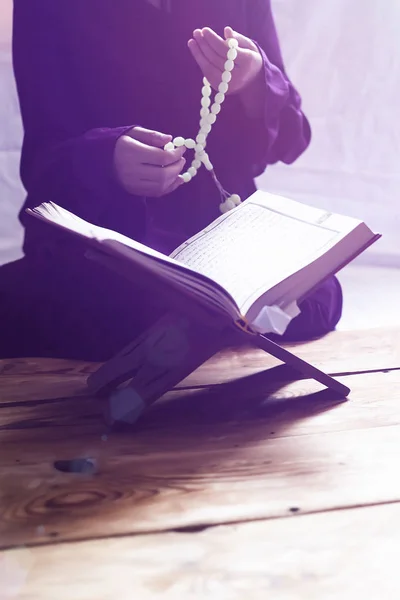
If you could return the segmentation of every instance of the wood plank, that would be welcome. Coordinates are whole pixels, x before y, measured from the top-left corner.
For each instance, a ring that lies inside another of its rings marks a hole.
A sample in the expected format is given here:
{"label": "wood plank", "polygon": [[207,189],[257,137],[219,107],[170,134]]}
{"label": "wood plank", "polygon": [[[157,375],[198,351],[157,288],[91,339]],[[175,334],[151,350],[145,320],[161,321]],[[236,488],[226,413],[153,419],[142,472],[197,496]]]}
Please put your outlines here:
{"label": "wood plank", "polygon": [[118,455],[120,442],[124,445],[127,438],[134,452],[151,453],[156,446],[159,452],[177,452],[192,445],[193,435],[198,443],[206,434],[208,450],[226,449],[242,441],[254,431],[254,440],[271,436],[275,438],[400,424],[398,413],[398,399],[400,395],[400,371],[392,371],[348,376],[339,378],[353,387],[348,402],[341,402],[328,390],[320,390],[319,385],[311,380],[290,381],[284,366],[279,366],[269,372],[206,388],[178,389],[168,394],[149,411],[131,432],[109,432],[102,419],[100,399],[82,395],[57,397],[58,381],[54,379],[52,387],[48,378],[37,378],[31,393],[36,399],[24,400],[19,390],[19,398],[13,398],[15,381],[11,385],[13,401],[8,402],[8,383],[2,379],[3,402],[0,406],[0,441],[3,451],[0,457],[0,465],[10,458],[31,462],[32,452],[45,457],[48,443],[55,450],[64,454],[73,451],[82,451],[81,444],[91,440],[90,445],[97,447],[101,436],[106,435]]}
{"label": "wood plank", "polygon": [[[400,355],[399,330],[373,329],[366,332],[334,332],[323,338],[310,342],[295,344],[288,344],[287,347],[304,359],[330,374],[350,373],[400,368]],[[18,359],[0,360],[0,403],[19,400],[52,399],[86,394],[86,378],[98,368],[99,364],[63,360],[26,358]],[[202,387],[234,380],[238,377],[245,377],[277,366],[280,362],[258,349],[245,348],[228,350],[217,355],[180,384],[179,388]]]}
{"label": "wood plank", "polygon": [[2,577],[6,598],[17,597],[21,600],[69,600],[75,598],[82,600],[114,600],[118,598],[139,598],[143,600],[181,600],[185,598],[240,600],[247,597],[256,600],[271,598],[279,600],[344,600],[385,598],[392,599],[400,597],[400,577],[397,566],[400,535],[394,524],[400,522],[400,505],[389,505],[239,525],[212,528],[200,533],[173,533],[102,540],[73,544],[63,544],[32,549],[21,549],[4,553],[2,557],[6,576]]}
{"label": "wood plank", "polygon": [[50,399],[87,394],[86,379],[97,368],[99,364],[64,360],[39,358],[35,359],[27,358],[25,359],[16,359],[0,360],[0,405],[14,401],[22,402],[40,399]]}
{"label": "wood plank", "polygon": [[43,376],[50,375],[57,375],[60,377],[79,376],[83,378],[96,369],[99,363],[92,363],[88,362],[59,359],[37,358],[28,358],[20,358],[4,359],[0,360],[0,373],[1,379],[6,376],[26,376],[31,377],[39,374]]}
{"label": "wood plank", "polygon": [[[0,409],[2,454],[0,460],[0,543],[2,547],[180,528],[189,526],[284,516],[297,509],[304,513],[400,499],[400,482],[392,475],[397,472],[400,434],[398,403],[400,392],[400,372],[359,375],[344,378],[353,388],[352,401],[331,407],[333,400],[329,390],[309,396],[312,382],[303,381],[290,384],[274,379],[269,382],[269,392],[262,377],[252,386],[246,381],[186,395],[181,391],[155,406],[135,432],[105,435],[101,421],[93,412],[93,399],[77,398],[21,406],[5,405]],[[89,456],[97,461],[96,474],[61,473],[54,468],[54,461],[74,459]]]}
{"label": "wood plank", "polygon": [[[332,375],[394,369],[400,367],[400,329],[392,329],[378,328],[365,331],[335,331],[319,339],[308,342],[285,344],[285,347],[304,360],[327,373]],[[272,357],[257,349],[250,348],[245,351],[233,349],[220,354],[216,359],[210,361],[195,373],[189,380],[190,385],[200,385],[205,380],[209,383],[218,383],[221,369],[231,373],[230,380],[234,379],[238,370],[243,377],[275,366],[280,363]]]}
{"label": "wood plank", "polygon": [[[377,328],[366,331],[336,331],[320,339],[309,342],[286,344],[285,346],[303,359],[330,374],[340,374],[400,368],[400,329]],[[279,362],[258,349],[229,349],[209,361],[186,381],[184,385],[199,385],[219,383],[222,369],[232,380],[240,369],[240,376],[249,375],[276,366]],[[27,380],[39,373],[44,376],[64,378],[75,377],[84,384],[88,375],[98,368],[98,364],[59,360],[27,358],[0,360],[0,376],[25,375]]]}

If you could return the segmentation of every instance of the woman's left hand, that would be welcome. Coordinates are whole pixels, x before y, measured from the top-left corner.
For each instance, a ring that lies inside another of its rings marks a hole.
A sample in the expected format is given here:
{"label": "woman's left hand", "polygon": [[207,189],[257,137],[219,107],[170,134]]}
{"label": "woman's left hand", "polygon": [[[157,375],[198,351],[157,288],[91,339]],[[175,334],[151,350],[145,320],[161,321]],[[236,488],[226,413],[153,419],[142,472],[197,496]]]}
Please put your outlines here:
{"label": "woman's left hand", "polygon": [[228,45],[226,39],[233,38],[237,40],[239,45],[237,49],[238,53],[232,73],[232,79],[229,85],[229,94],[240,93],[244,91],[255,81],[262,71],[263,63],[262,57],[255,43],[250,39],[234,31],[229,26],[224,29],[225,40],[209,28],[194,30],[193,37],[188,43],[189,48],[193,56],[200,68],[203,74],[208,80],[214,89],[218,88],[227,58]]}

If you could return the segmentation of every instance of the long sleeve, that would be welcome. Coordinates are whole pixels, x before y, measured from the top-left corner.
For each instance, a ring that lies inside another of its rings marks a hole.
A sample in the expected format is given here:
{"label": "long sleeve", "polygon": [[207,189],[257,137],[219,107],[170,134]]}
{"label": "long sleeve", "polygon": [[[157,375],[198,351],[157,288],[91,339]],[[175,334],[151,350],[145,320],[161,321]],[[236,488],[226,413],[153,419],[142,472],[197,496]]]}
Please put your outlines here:
{"label": "long sleeve", "polygon": [[70,7],[66,4],[50,0],[14,0],[13,48],[13,61],[24,129],[24,138],[21,163],[21,179],[28,193],[28,206],[43,201],[53,200],[85,218],[99,216],[109,198],[126,194],[115,179],[113,171],[113,154],[116,140],[132,126],[109,128],[92,127],[90,111],[85,108],[79,86],[79,78],[74,75],[72,55],[74,31],[69,26],[71,22],[67,13]]}
{"label": "long sleeve", "polygon": [[266,88],[265,101],[265,112],[262,119],[256,119],[249,125],[255,147],[254,152],[257,162],[255,170],[256,175],[261,174],[267,166],[279,162],[291,164],[305,151],[311,141],[311,130],[307,119],[301,110],[301,98],[289,79],[286,75],[271,7],[271,0],[253,0],[247,3],[249,36],[255,41],[263,57],[265,84]]}

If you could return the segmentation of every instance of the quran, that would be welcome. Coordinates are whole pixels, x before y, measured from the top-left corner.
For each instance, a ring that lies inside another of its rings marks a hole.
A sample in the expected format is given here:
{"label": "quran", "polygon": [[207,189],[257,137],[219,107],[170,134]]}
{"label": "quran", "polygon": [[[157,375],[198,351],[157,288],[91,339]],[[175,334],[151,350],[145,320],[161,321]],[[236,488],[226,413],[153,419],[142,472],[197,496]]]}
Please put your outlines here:
{"label": "quran", "polygon": [[243,323],[253,332],[283,334],[291,320],[299,313],[298,305],[311,291],[328,277],[336,273],[365,250],[380,237],[360,220],[337,214],[263,191],[257,191],[239,206],[218,218],[204,229],[186,241],[168,256],[115,232],[91,224],[53,203],[46,203],[26,212],[81,237],[99,255],[103,256],[108,266],[127,276],[136,272],[146,275],[147,285],[154,285],[155,293],[170,291],[170,296],[183,297],[186,304],[192,302],[217,318]]}
{"label": "quran", "polygon": [[[89,390],[101,398],[108,398],[103,411],[108,426],[133,425],[151,405],[214,355],[227,347],[246,344],[260,349],[276,358],[300,376],[316,380],[342,398],[348,396],[350,389],[344,384],[298,357],[272,340],[269,334],[282,335],[290,322],[299,312],[298,306],[302,299],[326,278],[340,270],[379,238],[361,221],[329,212],[265,192],[258,191],[245,201],[222,215],[204,229],[186,241],[168,256],[115,232],[91,224],[53,203],[45,203],[28,212],[38,218],[80,237],[86,249],[86,256],[115,271],[133,282],[136,291],[147,289],[163,306],[166,312],[128,345],[89,376],[87,383]],[[136,310],[133,298],[139,294],[132,293],[132,310]]]}

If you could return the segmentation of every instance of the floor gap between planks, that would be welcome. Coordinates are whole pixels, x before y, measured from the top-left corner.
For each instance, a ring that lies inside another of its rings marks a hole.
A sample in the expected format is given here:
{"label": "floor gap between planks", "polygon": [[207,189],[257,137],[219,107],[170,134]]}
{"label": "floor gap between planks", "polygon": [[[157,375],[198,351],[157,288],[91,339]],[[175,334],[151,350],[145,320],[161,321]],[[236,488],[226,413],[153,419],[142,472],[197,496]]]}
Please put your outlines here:
{"label": "floor gap between planks", "polygon": [[111,535],[103,535],[84,538],[45,542],[39,543],[28,543],[21,545],[0,546],[0,558],[1,553],[18,549],[22,547],[28,549],[58,546],[84,544],[90,542],[99,542],[103,540],[134,538],[175,533],[183,536],[201,534],[208,530],[220,529],[254,523],[266,523],[272,521],[285,521],[290,518],[294,518],[309,517],[322,514],[338,513],[346,511],[370,509],[376,507],[381,507],[395,505],[400,505],[400,499],[394,500],[348,505],[327,509],[308,511],[302,511],[300,507],[292,507],[297,509],[295,510],[289,507],[287,516],[272,516],[268,518],[254,518],[226,521],[219,523],[200,524],[189,526],[165,528]]}

